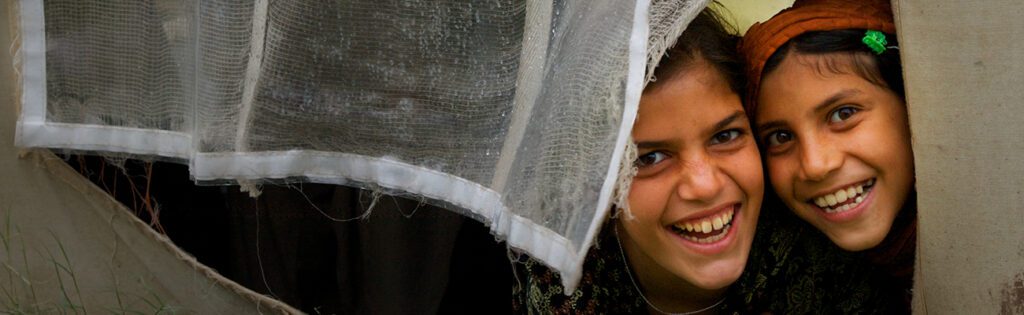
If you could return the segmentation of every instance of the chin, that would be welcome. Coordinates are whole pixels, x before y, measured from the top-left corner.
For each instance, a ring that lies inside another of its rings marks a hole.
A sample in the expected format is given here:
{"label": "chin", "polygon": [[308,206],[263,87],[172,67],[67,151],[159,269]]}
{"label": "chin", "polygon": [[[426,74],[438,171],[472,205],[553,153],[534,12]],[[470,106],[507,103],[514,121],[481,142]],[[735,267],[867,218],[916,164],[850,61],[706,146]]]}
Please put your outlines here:
{"label": "chin", "polygon": [[735,282],[741,275],[745,267],[746,257],[739,259],[741,263],[736,263],[735,261],[725,262],[719,262],[707,268],[702,268],[697,277],[693,277],[690,282],[695,286],[707,290],[716,290],[726,288]]}
{"label": "chin", "polygon": [[876,247],[883,241],[888,233],[888,227],[892,225],[890,224],[883,229],[877,229],[869,231],[858,231],[833,235],[828,233],[828,237],[838,246],[844,250],[854,252],[866,250]]}
{"label": "chin", "polygon": [[702,289],[711,291],[714,290],[719,290],[728,287],[737,281],[739,277],[739,273],[735,275],[730,275],[726,277],[716,277],[713,279],[702,279],[701,281],[694,283],[694,286],[698,287]]}

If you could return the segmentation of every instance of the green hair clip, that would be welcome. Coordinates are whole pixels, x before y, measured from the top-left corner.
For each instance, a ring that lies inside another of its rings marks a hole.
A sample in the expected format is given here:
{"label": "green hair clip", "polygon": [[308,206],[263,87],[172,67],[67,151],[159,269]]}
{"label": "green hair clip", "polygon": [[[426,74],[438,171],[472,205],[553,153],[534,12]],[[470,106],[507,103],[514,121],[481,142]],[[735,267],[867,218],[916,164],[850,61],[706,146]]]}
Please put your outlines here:
{"label": "green hair clip", "polygon": [[868,30],[862,40],[863,43],[865,44],[877,54],[882,54],[886,49],[887,41],[885,36],[882,32],[874,30]]}

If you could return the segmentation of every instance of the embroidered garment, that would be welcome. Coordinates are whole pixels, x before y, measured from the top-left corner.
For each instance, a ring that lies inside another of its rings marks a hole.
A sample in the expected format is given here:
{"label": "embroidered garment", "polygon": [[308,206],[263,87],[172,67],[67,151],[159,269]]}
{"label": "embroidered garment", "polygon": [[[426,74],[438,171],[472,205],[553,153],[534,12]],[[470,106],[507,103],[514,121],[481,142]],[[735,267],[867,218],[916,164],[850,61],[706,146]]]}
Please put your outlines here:
{"label": "embroidered garment", "polygon": [[[585,260],[582,279],[573,294],[569,296],[564,295],[557,275],[538,261],[527,257],[524,262],[518,263],[514,266],[516,280],[513,284],[513,313],[518,314],[648,314],[647,306],[632,284],[613,232],[614,221],[608,221],[605,225],[595,243],[595,247],[590,250]],[[732,303],[728,300],[717,308],[718,313],[726,313]]]}
{"label": "embroidered garment", "polygon": [[825,235],[794,215],[776,197],[767,198],[759,220],[757,234],[744,273],[731,289],[731,295],[737,296],[743,305],[743,313],[808,314],[895,314],[904,313],[902,295],[896,294],[900,289],[893,286],[887,274],[864,259],[863,254],[844,251],[832,243]]}
{"label": "embroidered garment", "polygon": [[[765,201],[751,253],[744,273],[727,293],[726,302],[716,309],[719,314],[754,314],[766,312],[781,314],[881,314],[902,313],[902,303],[889,284],[885,273],[874,269],[860,254],[842,251],[822,234],[795,216],[776,198]],[[588,252],[580,284],[571,296],[565,296],[556,275],[540,263],[529,258],[514,266],[516,277],[513,293],[513,311],[518,314],[648,314],[646,304],[636,291],[626,273],[626,268],[610,228],[614,224],[612,220],[606,224],[593,248]]]}
{"label": "embroidered garment", "polygon": [[548,268],[533,258],[526,257],[524,262],[518,263],[514,266],[516,279],[513,283],[513,314],[641,314],[647,311],[644,302],[630,283],[623,260],[611,229],[613,223],[607,222],[593,248],[588,252],[584,265],[581,281],[571,296],[565,296],[557,275]]}

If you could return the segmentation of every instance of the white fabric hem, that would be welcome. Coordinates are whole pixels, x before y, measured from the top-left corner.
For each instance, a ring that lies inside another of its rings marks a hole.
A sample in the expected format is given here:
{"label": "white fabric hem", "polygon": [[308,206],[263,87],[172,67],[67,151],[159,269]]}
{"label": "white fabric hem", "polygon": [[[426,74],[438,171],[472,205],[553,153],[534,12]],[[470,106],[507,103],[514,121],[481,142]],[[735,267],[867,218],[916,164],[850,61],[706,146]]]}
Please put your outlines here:
{"label": "white fabric hem", "polygon": [[58,123],[40,123],[28,121],[24,122],[18,121],[18,128],[19,132],[16,141],[16,146],[68,149],[72,150],[117,152],[145,156],[157,156],[184,159],[188,159],[192,151],[191,136],[185,133],[160,130],[105,126]]}
{"label": "white fabric hem", "polygon": [[[437,171],[385,158],[376,158],[353,154],[316,151],[278,151],[272,152],[224,153],[196,153],[191,168],[196,180],[218,180],[229,178],[241,180],[280,179],[295,177],[304,177],[316,182],[336,182],[353,181],[378,185],[383,188],[399,190],[431,199],[445,201],[487,219],[493,233],[506,239],[508,246],[529,252],[531,256],[559,271],[564,279],[576,279],[571,282],[573,289],[581,276],[579,252],[568,239],[549,229],[511,212],[502,204],[500,195],[495,191],[471,181]],[[336,174],[348,174],[343,177]]]}
{"label": "white fabric hem", "polygon": [[26,143],[22,138],[24,134],[24,127],[21,122],[42,124],[45,120],[47,99],[46,86],[46,67],[45,56],[46,50],[43,5],[42,1],[19,1],[20,28],[20,59],[21,101],[19,123],[16,128],[15,142],[19,144]]}

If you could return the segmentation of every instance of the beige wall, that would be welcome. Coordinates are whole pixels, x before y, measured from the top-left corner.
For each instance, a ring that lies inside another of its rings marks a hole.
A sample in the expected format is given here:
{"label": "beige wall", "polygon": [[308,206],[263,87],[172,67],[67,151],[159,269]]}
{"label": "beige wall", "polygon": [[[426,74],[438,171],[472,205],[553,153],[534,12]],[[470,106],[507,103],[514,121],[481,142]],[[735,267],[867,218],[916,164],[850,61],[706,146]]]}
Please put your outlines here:
{"label": "beige wall", "polygon": [[789,7],[795,0],[718,0],[727,9],[726,16],[731,14],[734,18],[735,23],[741,32],[745,32],[754,22],[764,21],[783,9]]}
{"label": "beige wall", "polygon": [[915,280],[915,314],[1024,314],[1024,157],[1024,50],[1024,1],[998,0],[970,3],[957,0],[894,0],[901,45],[915,155],[919,206],[918,264]]}

